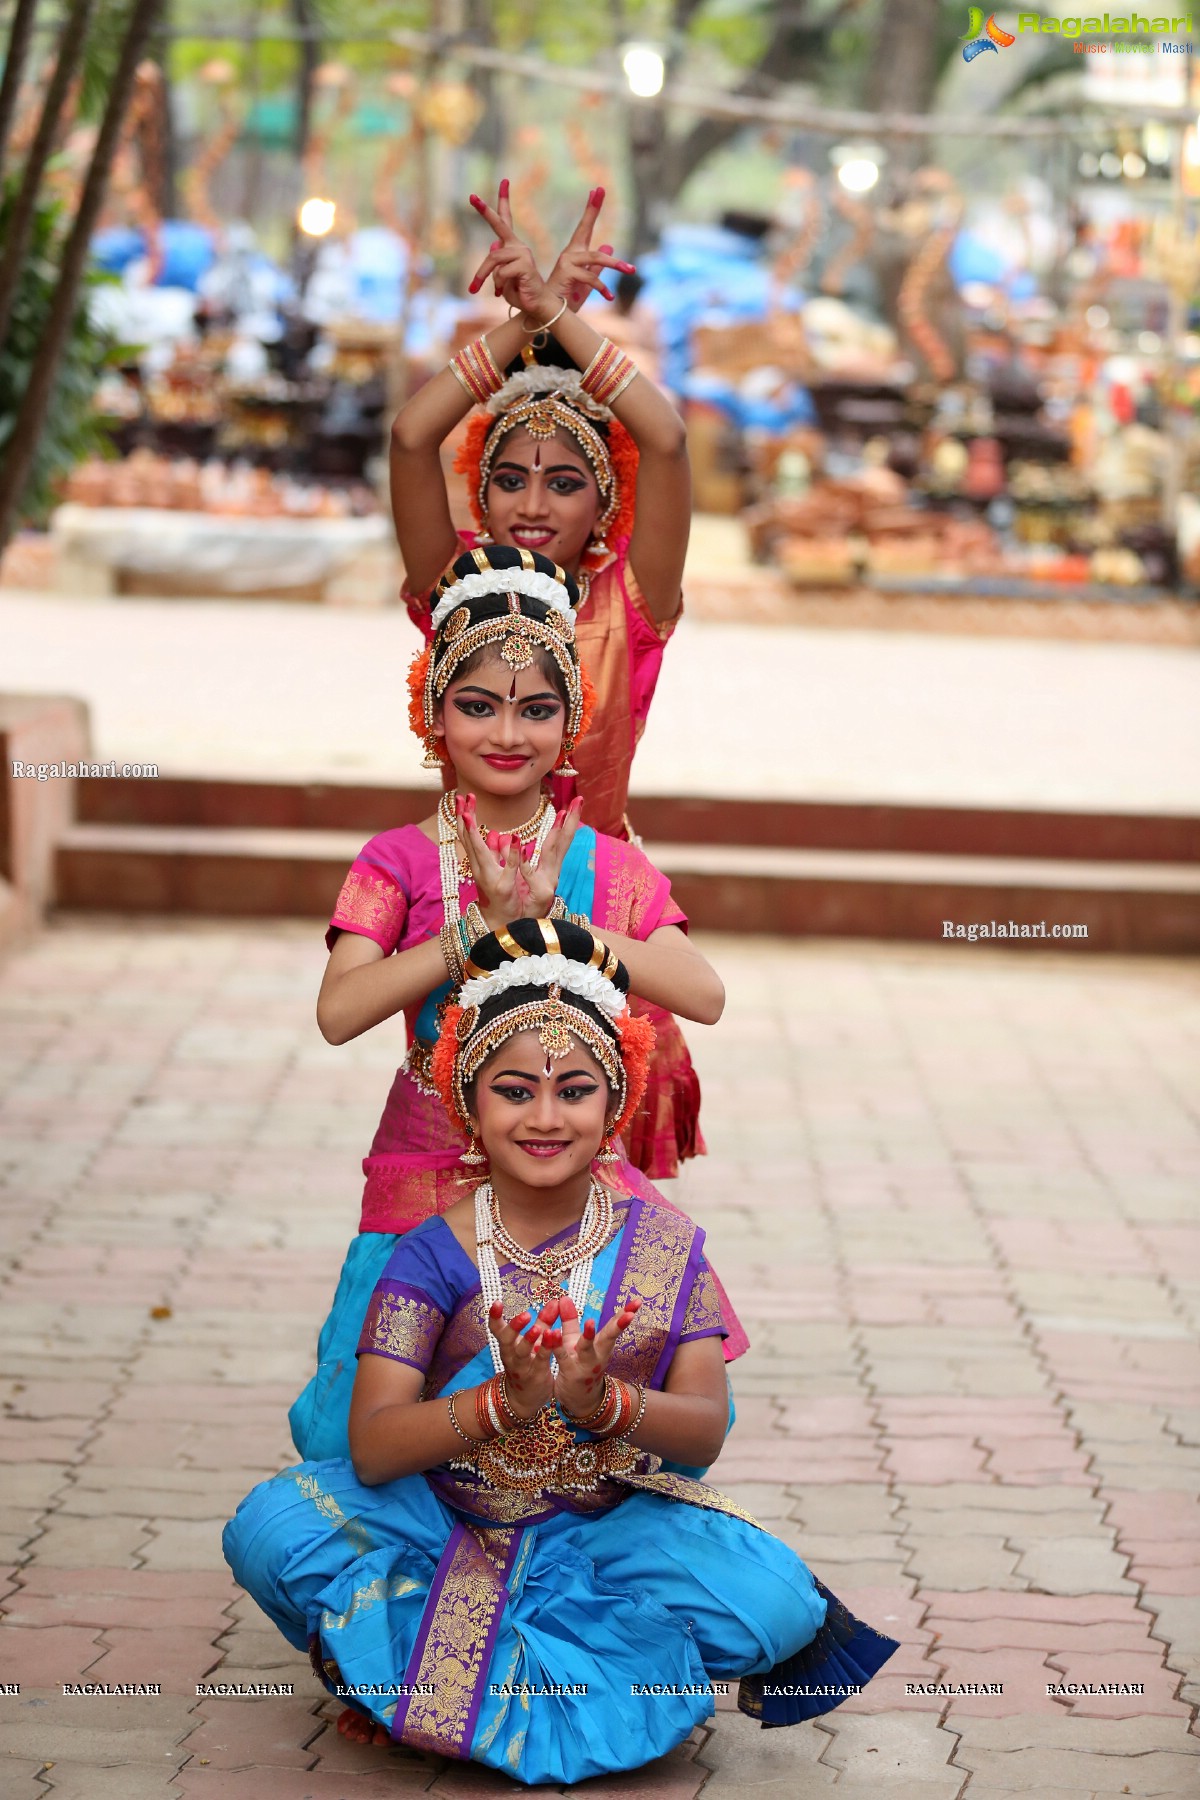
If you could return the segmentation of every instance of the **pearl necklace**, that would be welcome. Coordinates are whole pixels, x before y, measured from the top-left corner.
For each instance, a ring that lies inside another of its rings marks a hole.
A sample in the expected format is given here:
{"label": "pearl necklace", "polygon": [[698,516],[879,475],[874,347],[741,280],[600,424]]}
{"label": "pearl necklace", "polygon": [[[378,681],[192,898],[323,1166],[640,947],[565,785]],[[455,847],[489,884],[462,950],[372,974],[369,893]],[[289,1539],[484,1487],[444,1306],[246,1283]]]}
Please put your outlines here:
{"label": "pearl necklace", "polygon": [[[454,810],[456,793],[452,791],[443,795],[438,808],[438,843],[444,925],[457,925],[460,915],[459,888],[474,878],[458,837],[458,822]],[[530,866],[536,868],[555,817],[554,810],[548,798],[543,797],[536,812],[512,833],[522,845],[533,843]]]}
{"label": "pearl necklace", "polygon": [[[538,1278],[535,1292],[545,1301],[560,1293],[562,1274],[569,1269],[567,1293],[581,1319],[591,1286],[594,1257],[612,1235],[613,1207],[610,1191],[593,1180],[574,1245],[536,1254],[517,1243],[503,1225],[491,1182],[485,1181],[475,1191],[476,1251],[485,1311],[504,1299],[496,1252],[497,1245],[507,1261]],[[490,1332],[488,1340],[496,1374],[504,1371],[497,1339]],[[557,1363],[552,1356],[552,1366],[556,1371]]]}

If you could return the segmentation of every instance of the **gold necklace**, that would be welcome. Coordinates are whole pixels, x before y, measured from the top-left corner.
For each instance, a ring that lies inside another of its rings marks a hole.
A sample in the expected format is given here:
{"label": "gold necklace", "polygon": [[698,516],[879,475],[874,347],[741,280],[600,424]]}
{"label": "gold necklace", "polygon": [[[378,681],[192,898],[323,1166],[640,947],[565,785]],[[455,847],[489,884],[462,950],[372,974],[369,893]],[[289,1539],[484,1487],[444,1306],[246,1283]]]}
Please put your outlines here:
{"label": "gold necklace", "polygon": [[503,1224],[496,1195],[488,1184],[486,1200],[492,1228],[491,1243],[507,1261],[533,1276],[535,1295],[543,1302],[560,1295],[563,1275],[575,1265],[594,1256],[608,1240],[613,1227],[613,1208],[611,1192],[600,1183],[593,1182],[588,1196],[595,1209],[591,1229],[586,1232],[583,1217],[574,1243],[536,1253],[519,1244]]}

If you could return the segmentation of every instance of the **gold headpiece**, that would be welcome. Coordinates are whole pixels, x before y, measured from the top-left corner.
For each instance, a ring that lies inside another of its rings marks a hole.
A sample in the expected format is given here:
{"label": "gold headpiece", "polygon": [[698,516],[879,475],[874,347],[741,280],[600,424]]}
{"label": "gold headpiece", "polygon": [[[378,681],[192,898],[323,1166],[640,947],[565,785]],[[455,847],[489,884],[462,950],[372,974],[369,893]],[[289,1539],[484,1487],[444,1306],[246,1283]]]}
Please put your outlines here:
{"label": "gold headpiece", "polygon": [[488,430],[481,454],[476,498],[481,516],[486,516],[486,493],[494,459],[501,443],[511,430],[523,426],[535,440],[546,441],[561,428],[574,438],[593,473],[601,499],[601,509],[593,529],[596,537],[601,539],[617,514],[619,502],[619,488],[608,443],[594,423],[576,407],[556,395],[541,394],[522,398],[499,414]]}
{"label": "gold headpiece", "polygon": [[[498,644],[501,657],[514,674],[531,666],[539,649],[548,651],[561,671],[568,696],[568,715],[564,735],[567,757],[582,732],[585,696],[574,638],[574,583],[562,568],[528,550],[498,552],[505,560],[497,568],[485,547],[478,547],[460,557],[442,576],[430,597],[435,634],[423,671],[422,706],[426,742],[433,737],[435,708],[462,662],[487,645]],[[539,601],[546,615],[538,619],[523,609],[522,597]],[[488,605],[488,615],[479,618],[480,602]]]}
{"label": "gold headpiece", "polygon": [[478,1006],[465,1007],[454,1025],[457,1050],[454,1061],[453,1082],[453,1105],[461,1123],[469,1131],[471,1118],[465,1090],[488,1058],[514,1035],[533,1029],[548,1059],[555,1063],[570,1054],[572,1037],[582,1042],[602,1067],[615,1096],[613,1114],[624,1113],[626,1094],[626,1073],[617,1042],[586,1012],[571,1003],[554,984],[546,996],[502,1012],[480,1028]]}

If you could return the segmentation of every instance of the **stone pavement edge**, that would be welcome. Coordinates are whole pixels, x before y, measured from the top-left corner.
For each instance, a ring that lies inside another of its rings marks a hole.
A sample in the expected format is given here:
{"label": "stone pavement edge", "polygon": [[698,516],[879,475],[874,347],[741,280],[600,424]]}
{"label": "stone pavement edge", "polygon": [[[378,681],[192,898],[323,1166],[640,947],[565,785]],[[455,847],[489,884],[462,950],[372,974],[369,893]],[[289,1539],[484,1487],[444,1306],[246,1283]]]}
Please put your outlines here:
{"label": "stone pavement edge", "polygon": [[[754,1344],[734,1371],[739,1420],[712,1478],[800,1551],[832,1590],[904,1647],[869,1690],[813,1726],[763,1733],[720,1696],[715,1717],[674,1755],[629,1777],[581,1784],[594,1800],[785,1800],[832,1791],[841,1800],[1107,1800],[1200,1794],[1200,1350],[1195,1339],[1200,1289],[1200,966],[926,946],[712,940],[730,1002],[718,1028],[688,1030],[704,1086],[709,1157],[688,1166],[676,1194],[701,1223]],[[401,1049],[398,1028],[331,1050],[311,1016],[323,957],[319,930],[294,926],[60,921],[0,968],[0,1218],[3,1222],[0,1683],[0,1787],[6,1800],[378,1800],[420,1791],[463,1800],[522,1790],[486,1772],[408,1753],[347,1746],[309,1669],[233,1584],[218,1549],[223,1520],[255,1481],[292,1460],[284,1411],[303,1381],[357,1210],[358,1164]],[[198,1696],[198,1683],[292,1683],[294,1694],[253,1700]],[[74,1682],[160,1683],[159,1695],[64,1695]]]}

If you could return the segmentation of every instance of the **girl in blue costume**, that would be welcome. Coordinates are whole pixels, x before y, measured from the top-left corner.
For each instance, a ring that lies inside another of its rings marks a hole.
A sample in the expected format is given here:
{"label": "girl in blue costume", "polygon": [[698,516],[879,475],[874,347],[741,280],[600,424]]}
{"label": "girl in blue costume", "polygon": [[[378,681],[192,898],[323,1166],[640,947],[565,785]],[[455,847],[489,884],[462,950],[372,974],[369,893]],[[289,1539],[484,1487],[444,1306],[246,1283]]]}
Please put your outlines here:
{"label": "girl in blue costume", "polygon": [[225,1553],[234,1574],[334,1691],[362,1711],[360,1735],[485,1764],[530,1785],[562,1785],[637,1766],[676,1747],[712,1712],[711,1681],[739,1680],[739,1705],[771,1726],[824,1714],[873,1676],[897,1646],[850,1616],[793,1553],[711,1486],[662,1469],[663,1460],[706,1465],[720,1449],[727,1421],[721,1319],[699,1229],[681,1215],[613,1183],[605,1151],[639,1099],[652,1027],[627,1009],[627,972],[604,942],[572,923],[521,919],[476,943],[457,1002],[446,1009],[431,1072],[454,1120],[480,1142],[490,1171],[475,1193],[401,1238],[377,1284],[362,1330],[350,1423],[351,1461],[305,1462],[254,1489],[225,1531]]}
{"label": "girl in blue costume", "polygon": [[[635,845],[579,824],[579,801],[556,814],[542,787],[551,774],[568,768],[575,745],[588,726],[592,696],[575,646],[576,581],[547,558],[526,550],[490,545],[463,554],[442,577],[433,595],[433,640],[412,666],[410,722],[433,765],[453,768],[457,785],[428,820],[379,833],[364,846],[346,877],[329,926],[330,955],[318,1002],[318,1023],[328,1041],[340,1044],[404,1014],[410,1051],[393,1084],[368,1157],[358,1233],[347,1252],[332,1309],[320,1333],[316,1373],[290,1411],[293,1441],[301,1458],[318,1459],[347,1455],[347,1425],[359,1331],[374,1286],[400,1236],[455,1203],[463,1195],[463,1147],[429,1080],[429,1062],[455,962],[479,933],[519,916],[575,914],[598,927],[629,967],[637,995],[661,1009],[710,1024],[720,1016],[724,992],[714,971],[686,935],[686,918],[672,899],[669,882]],[[676,1024],[669,1018],[663,1029],[677,1050],[664,1060],[661,1034],[650,1078],[661,1094],[657,1111],[695,1107],[695,1087]],[[746,1349],[746,1336],[722,1294],[727,1361]],[[636,1193],[662,1200],[641,1171],[623,1162],[623,1179]]]}

